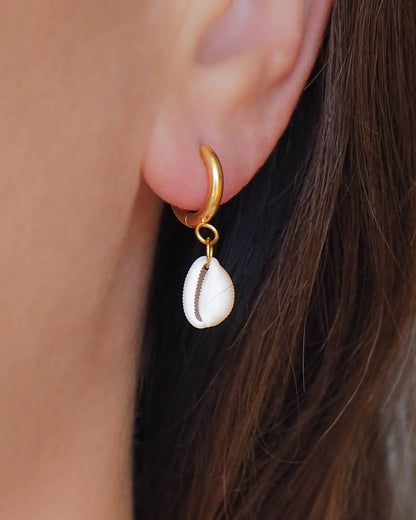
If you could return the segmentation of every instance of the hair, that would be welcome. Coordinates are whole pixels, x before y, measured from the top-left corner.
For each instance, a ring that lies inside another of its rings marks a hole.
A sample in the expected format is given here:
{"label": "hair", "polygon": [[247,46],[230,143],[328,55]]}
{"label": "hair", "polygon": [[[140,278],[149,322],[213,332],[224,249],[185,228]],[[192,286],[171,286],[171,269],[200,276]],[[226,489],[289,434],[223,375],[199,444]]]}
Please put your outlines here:
{"label": "hair", "polygon": [[181,310],[181,288],[187,268],[203,251],[190,230],[180,225],[167,207],[163,217],[150,297],[140,380],[135,440],[135,493],[137,518],[144,520],[278,519],[291,520],[378,520],[409,518],[416,512],[411,485],[411,456],[408,403],[414,395],[410,376],[414,360],[411,337],[416,307],[416,261],[414,237],[416,228],[416,146],[415,60],[416,6],[414,0],[364,0],[355,2],[335,1],[325,40],[314,72],[283,138],[252,182],[221,210],[215,223],[222,235],[215,251],[236,285],[236,308],[225,322],[214,329],[194,330],[186,323]]}

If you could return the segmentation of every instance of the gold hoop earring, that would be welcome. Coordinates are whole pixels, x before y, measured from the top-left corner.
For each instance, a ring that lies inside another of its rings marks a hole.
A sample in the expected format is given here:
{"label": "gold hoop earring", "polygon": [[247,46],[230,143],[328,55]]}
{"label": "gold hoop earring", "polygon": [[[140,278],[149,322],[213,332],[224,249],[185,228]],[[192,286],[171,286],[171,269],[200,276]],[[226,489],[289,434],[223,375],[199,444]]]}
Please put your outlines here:
{"label": "gold hoop earring", "polygon": [[[217,325],[226,319],[233,308],[235,295],[234,286],[229,275],[213,255],[213,246],[219,241],[219,234],[217,230],[210,222],[216,213],[220,205],[223,192],[223,173],[220,161],[213,149],[207,145],[202,145],[199,150],[208,174],[208,189],[206,199],[202,208],[196,213],[172,206],[174,214],[187,227],[194,228],[196,237],[206,248],[206,254],[195,260],[187,273],[184,284],[182,300],[184,312],[190,324],[199,329],[211,327]],[[208,231],[213,235],[205,237],[200,233],[204,229]]]}
{"label": "gold hoop earring", "polygon": [[196,228],[201,223],[208,223],[215,215],[221,203],[223,192],[223,173],[221,164],[218,157],[212,148],[207,145],[200,146],[200,153],[208,173],[208,189],[206,199],[202,208],[197,212],[193,212],[181,209],[175,206],[171,206],[177,218],[185,225],[192,228]]}

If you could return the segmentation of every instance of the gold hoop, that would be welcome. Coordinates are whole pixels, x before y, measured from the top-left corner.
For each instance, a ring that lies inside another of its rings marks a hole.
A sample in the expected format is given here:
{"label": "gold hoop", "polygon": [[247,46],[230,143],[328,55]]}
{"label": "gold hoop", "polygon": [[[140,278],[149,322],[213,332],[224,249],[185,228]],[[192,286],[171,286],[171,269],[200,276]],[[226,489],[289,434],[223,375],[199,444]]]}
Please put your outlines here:
{"label": "gold hoop", "polygon": [[184,210],[175,206],[172,206],[173,211],[177,218],[185,225],[191,228],[195,228],[200,224],[206,224],[211,220],[217,211],[221,202],[223,191],[223,174],[221,164],[218,157],[212,148],[208,145],[200,145],[200,153],[206,168],[208,175],[208,185],[207,196],[204,205],[199,211],[195,212]]}

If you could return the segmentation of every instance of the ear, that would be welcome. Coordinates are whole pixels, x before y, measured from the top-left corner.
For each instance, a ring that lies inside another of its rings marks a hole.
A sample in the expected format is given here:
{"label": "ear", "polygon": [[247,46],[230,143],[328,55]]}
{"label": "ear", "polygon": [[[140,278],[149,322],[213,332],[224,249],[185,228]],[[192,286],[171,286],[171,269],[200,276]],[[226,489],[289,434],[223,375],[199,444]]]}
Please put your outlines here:
{"label": "ear", "polygon": [[311,71],[317,56],[330,11],[331,0],[245,0],[207,2],[207,0],[192,0],[188,4],[188,11],[181,30],[171,48],[171,69],[166,80],[168,85],[156,113],[143,163],[143,176],[154,192],[167,202],[186,209],[198,209],[204,200],[207,187],[207,175],[198,151],[201,144],[208,144],[215,150],[221,161],[224,172],[224,202],[231,198],[251,179],[267,158],[286,127]]}

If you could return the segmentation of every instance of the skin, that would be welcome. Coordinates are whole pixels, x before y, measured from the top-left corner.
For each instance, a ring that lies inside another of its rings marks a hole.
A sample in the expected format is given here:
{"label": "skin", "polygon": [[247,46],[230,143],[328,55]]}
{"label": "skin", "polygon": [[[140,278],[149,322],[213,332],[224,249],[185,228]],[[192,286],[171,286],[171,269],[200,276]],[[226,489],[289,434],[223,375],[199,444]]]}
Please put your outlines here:
{"label": "skin", "polygon": [[162,200],[191,209],[199,207],[206,190],[206,176],[198,151],[200,143],[211,144],[221,158],[225,173],[225,201],[237,193],[258,170],[285,128],[315,60],[330,9],[330,0],[297,1],[245,0],[177,0],[169,2],[114,0],[76,2],[69,0],[6,0],[0,6],[0,205],[1,209],[0,306],[0,508],[2,519],[132,519],[131,472],[131,444],[144,312]]}

